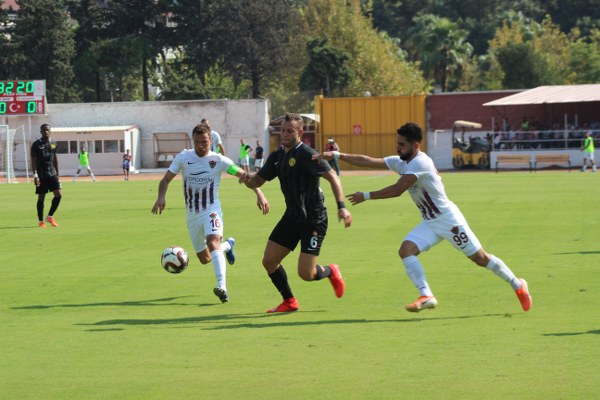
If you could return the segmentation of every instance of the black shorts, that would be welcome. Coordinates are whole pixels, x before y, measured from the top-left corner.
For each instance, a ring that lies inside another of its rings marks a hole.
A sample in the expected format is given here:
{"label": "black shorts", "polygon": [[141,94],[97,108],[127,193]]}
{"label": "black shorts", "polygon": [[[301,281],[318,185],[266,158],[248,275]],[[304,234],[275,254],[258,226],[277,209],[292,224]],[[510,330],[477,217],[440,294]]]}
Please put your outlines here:
{"label": "black shorts", "polygon": [[314,255],[319,255],[322,244],[327,232],[328,224],[327,218],[323,223],[315,224],[299,223],[284,214],[282,218],[275,227],[269,237],[270,240],[293,251],[296,247],[299,241],[301,242],[301,252]]}
{"label": "black shorts", "polygon": [[36,194],[46,194],[46,193],[61,189],[61,185],[58,176],[52,176],[50,177],[46,177],[40,178],[40,186],[36,186]]}

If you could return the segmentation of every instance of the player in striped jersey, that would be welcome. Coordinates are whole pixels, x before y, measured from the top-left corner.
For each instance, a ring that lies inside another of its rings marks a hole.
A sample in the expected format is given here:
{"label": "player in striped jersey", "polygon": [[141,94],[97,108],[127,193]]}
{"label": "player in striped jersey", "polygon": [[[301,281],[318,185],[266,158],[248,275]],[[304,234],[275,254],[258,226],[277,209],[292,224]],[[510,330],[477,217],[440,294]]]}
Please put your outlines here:
{"label": "player in striped jersey", "polygon": [[[187,149],[178,154],[173,161],[159,184],[157,199],[152,209],[153,214],[161,214],[166,205],[166,195],[169,184],[178,173],[182,171],[182,179],[188,231],[196,254],[202,264],[206,264],[212,261],[217,284],[213,291],[216,296],[224,303],[229,300],[226,284],[226,270],[225,257],[230,264],[235,263],[235,255],[233,251],[235,240],[231,237],[222,243],[224,226],[220,201],[218,197],[218,192],[221,181],[221,174],[225,172],[243,180],[247,173],[236,166],[231,159],[210,150],[212,137],[210,127],[205,124],[198,124],[193,131],[193,137],[194,149]],[[266,198],[259,189],[253,189],[257,196],[257,205],[264,215],[269,212],[269,204]]]}
{"label": "player in striped jersey", "polygon": [[425,272],[417,256],[445,239],[479,266],[485,267],[510,284],[515,291],[524,311],[528,311],[532,302],[525,280],[516,277],[506,264],[500,259],[485,251],[457,206],[447,198],[442,180],[431,158],[421,151],[422,132],[420,127],[413,123],[407,123],[397,130],[397,155],[383,158],[374,158],[363,155],[334,152],[325,152],[316,158],[328,159],[337,158],[354,165],[373,168],[387,168],[399,174],[400,178],[395,184],[373,192],[357,192],[347,196],[353,205],[359,204],[367,200],[382,199],[397,197],[407,191],[421,213],[423,221],[412,230],[403,240],[399,253],[408,275],[419,291],[420,297],[413,303],[406,305],[407,311],[418,312],[422,309],[437,307],[437,300],[433,294],[425,277]]}

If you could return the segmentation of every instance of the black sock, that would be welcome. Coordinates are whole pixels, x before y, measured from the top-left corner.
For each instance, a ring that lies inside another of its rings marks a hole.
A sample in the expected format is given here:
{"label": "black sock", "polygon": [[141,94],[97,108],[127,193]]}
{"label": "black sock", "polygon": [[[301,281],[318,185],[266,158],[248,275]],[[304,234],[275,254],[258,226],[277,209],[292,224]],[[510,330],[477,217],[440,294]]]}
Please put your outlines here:
{"label": "black sock", "polygon": [[44,199],[38,197],[37,206],[37,212],[39,221],[43,221],[44,202]]}
{"label": "black sock", "polygon": [[319,265],[316,265],[316,268],[317,274],[314,280],[317,281],[323,279],[323,278],[327,278],[331,276],[331,268],[328,266],[323,267]]}
{"label": "black sock", "polygon": [[292,298],[293,296],[290,286],[289,287],[286,271],[281,264],[272,274],[269,274],[269,276],[275,286],[285,300]]}
{"label": "black sock", "polygon": [[54,213],[58,207],[61,200],[61,196],[55,196],[52,201],[50,210],[49,211],[49,216],[53,216],[54,214]]}

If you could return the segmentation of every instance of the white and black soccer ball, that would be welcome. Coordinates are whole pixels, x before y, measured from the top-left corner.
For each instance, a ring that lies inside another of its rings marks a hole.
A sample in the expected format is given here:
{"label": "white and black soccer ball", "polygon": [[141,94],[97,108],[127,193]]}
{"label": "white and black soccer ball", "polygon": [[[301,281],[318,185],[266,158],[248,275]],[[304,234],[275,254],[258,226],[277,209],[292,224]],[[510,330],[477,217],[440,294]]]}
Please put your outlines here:
{"label": "white and black soccer ball", "polygon": [[161,256],[161,263],[163,267],[167,272],[175,274],[183,272],[187,268],[189,261],[189,257],[186,251],[182,248],[178,246],[171,246],[164,250]]}

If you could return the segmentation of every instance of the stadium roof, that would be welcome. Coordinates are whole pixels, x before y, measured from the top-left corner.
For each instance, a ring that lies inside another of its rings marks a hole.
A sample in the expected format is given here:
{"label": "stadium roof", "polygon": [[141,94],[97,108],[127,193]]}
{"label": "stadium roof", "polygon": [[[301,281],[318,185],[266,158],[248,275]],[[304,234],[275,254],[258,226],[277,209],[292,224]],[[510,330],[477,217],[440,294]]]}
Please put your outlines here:
{"label": "stadium roof", "polygon": [[596,102],[600,101],[600,84],[587,84],[583,85],[567,85],[541,86],[489,102],[483,104],[483,106],[498,106],[519,105],[542,104],[572,103],[589,102]]}
{"label": "stadium roof", "polygon": [[7,10],[11,8],[15,11],[19,10],[20,8],[21,7],[17,4],[16,0],[4,0],[0,5],[2,9]]}
{"label": "stadium roof", "polygon": [[52,132],[100,132],[117,131],[121,131],[133,129],[137,129],[137,125],[123,125],[121,126],[93,126],[71,127],[56,127],[52,126],[51,129]]}

